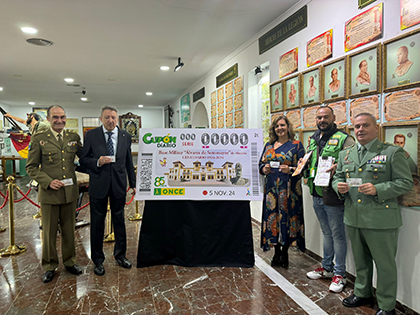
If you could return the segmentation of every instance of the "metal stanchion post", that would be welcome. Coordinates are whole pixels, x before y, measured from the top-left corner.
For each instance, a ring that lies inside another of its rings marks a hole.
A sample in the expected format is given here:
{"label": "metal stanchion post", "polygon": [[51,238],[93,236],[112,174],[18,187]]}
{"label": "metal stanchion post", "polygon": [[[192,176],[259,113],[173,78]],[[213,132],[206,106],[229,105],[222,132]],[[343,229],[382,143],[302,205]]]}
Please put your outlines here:
{"label": "metal stanchion post", "polygon": [[36,219],[43,217],[42,216],[42,210],[41,208],[38,212],[33,215],[33,218]]}
{"label": "metal stanchion post", "polygon": [[[130,221],[133,221],[142,220],[142,215],[140,215],[139,210],[139,202],[140,201],[136,200],[136,211],[134,215],[130,217],[129,218]],[[137,164],[135,167],[135,172],[137,177]]]}
{"label": "metal stanchion post", "polygon": [[139,212],[139,202],[140,201],[136,200],[136,212],[133,216],[129,217],[129,220],[132,221],[142,220],[142,216]]}
{"label": "metal stanchion post", "polygon": [[16,185],[13,183],[15,178],[13,176],[9,176],[7,179],[8,183],[9,182],[8,186],[9,196],[9,225],[10,241],[10,245],[6,248],[1,249],[0,252],[0,256],[8,256],[18,254],[23,252],[27,250],[25,245],[15,245],[14,224],[14,197],[13,192]]}
{"label": "metal stanchion post", "polygon": [[115,235],[114,235],[112,219],[111,215],[110,202],[108,198],[107,214],[106,217],[106,233],[104,238],[104,242],[114,242],[115,240]]}

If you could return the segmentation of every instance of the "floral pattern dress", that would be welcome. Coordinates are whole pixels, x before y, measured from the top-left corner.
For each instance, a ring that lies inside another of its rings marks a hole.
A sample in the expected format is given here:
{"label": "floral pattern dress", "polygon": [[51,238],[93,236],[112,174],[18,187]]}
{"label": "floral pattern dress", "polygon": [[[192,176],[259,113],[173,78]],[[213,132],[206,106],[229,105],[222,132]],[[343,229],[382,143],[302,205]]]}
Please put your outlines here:
{"label": "floral pattern dress", "polygon": [[[261,246],[264,251],[269,251],[273,246],[279,242],[283,245],[290,245],[296,241],[297,246],[301,251],[305,251],[304,232],[303,203],[302,199],[301,176],[291,176],[293,172],[289,174],[281,172],[276,168],[272,168],[270,173],[265,176],[261,236]],[[305,155],[305,149],[300,141],[294,140],[285,143],[275,150],[273,144],[267,143],[264,148],[259,164],[260,173],[264,175],[262,171],[263,166],[273,160],[281,164],[285,164],[291,167],[296,167],[300,158]]]}

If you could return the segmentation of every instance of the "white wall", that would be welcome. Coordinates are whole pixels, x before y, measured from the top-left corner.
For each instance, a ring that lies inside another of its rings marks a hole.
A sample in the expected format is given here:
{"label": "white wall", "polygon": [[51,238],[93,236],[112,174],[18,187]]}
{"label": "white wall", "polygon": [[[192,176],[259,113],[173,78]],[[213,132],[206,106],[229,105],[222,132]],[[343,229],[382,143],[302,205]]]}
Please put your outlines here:
{"label": "white wall", "polygon": [[[256,65],[260,65],[266,62],[270,63],[270,82],[278,81],[278,60],[280,55],[297,46],[299,50],[299,71],[306,71],[306,44],[308,40],[332,28],[333,32],[333,58],[344,56],[344,25],[345,21],[357,15],[363,11],[382,2],[377,1],[363,10],[358,10],[356,0],[302,0],[294,7],[265,28],[222,62],[204,77],[186,90],[170,104],[175,110],[179,110],[181,96],[188,92],[192,93],[203,87],[209,92],[202,101],[205,105],[210,118],[210,93],[216,89],[216,76],[238,62],[239,76],[244,76],[244,100],[246,100],[244,118],[246,128],[261,128],[260,116],[254,117],[255,106],[260,106],[256,89],[256,80],[253,76],[252,71]],[[416,298],[420,295],[420,249],[420,211],[402,207],[403,226],[400,230],[399,243],[397,258],[399,286],[397,296],[398,300],[416,311],[420,311],[420,299]],[[258,38],[300,8],[307,3],[308,6],[308,27],[261,55],[258,54]],[[322,257],[322,235],[312,207],[312,202],[306,185],[303,190],[304,192],[306,247]],[[384,37],[376,42],[382,42],[403,33],[400,29],[399,21],[400,1],[394,0],[383,0],[384,6]],[[261,202],[251,202],[252,218],[261,221]],[[349,248],[347,260],[347,268],[350,273],[355,274],[353,259],[349,243]],[[179,122],[175,120],[175,126],[179,126]],[[359,48],[363,49],[367,46]]]}

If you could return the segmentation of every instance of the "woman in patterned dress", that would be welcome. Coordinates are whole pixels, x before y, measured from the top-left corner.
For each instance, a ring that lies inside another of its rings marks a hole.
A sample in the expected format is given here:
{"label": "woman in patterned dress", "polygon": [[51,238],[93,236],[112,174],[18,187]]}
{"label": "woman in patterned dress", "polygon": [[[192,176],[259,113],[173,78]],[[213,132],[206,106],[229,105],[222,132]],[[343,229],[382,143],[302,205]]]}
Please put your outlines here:
{"label": "woman in patterned dress", "polygon": [[272,121],[269,131],[270,140],[265,145],[259,164],[259,170],[262,175],[265,175],[263,209],[262,213],[261,246],[265,252],[274,247],[275,249],[274,257],[271,262],[272,266],[280,266],[287,268],[289,264],[288,255],[288,249],[291,243],[296,242],[298,247],[301,251],[305,251],[304,234],[304,228],[302,194],[300,176],[291,176],[298,163],[299,159],[305,155],[304,147],[300,141],[294,140],[295,133],[289,119],[285,116],[278,116]]}

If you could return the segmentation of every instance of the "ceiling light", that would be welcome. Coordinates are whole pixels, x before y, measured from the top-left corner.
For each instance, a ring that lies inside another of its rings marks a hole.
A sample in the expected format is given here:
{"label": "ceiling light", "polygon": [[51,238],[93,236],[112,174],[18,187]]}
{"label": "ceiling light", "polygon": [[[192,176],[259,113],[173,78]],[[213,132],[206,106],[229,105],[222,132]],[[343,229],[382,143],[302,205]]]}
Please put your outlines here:
{"label": "ceiling light", "polygon": [[154,94],[151,92],[146,92],[146,95],[150,96]]}
{"label": "ceiling light", "polygon": [[27,104],[31,105],[35,105],[35,102],[30,102]]}
{"label": "ceiling light", "polygon": [[82,101],[87,101],[89,99],[82,97],[84,98],[81,98]]}
{"label": "ceiling light", "polygon": [[0,91],[3,91],[3,87],[0,87]]}
{"label": "ceiling light", "polygon": [[34,45],[46,47],[51,46],[53,43],[50,41],[45,39],[37,38],[29,38],[25,40],[27,42]]}
{"label": "ceiling light", "polygon": [[142,105],[138,105],[139,108],[142,108],[144,106]]}
{"label": "ceiling light", "polygon": [[65,80],[64,78],[65,82],[70,83],[74,82],[74,79],[70,78],[65,78]]}
{"label": "ceiling light", "polygon": [[36,34],[37,32],[38,31],[34,28],[28,27],[23,27],[22,26],[21,31],[28,34]]}
{"label": "ceiling light", "polygon": [[178,63],[174,69],[174,73],[175,72],[181,69],[184,65],[185,64],[181,61],[181,57],[178,58]]}
{"label": "ceiling light", "polygon": [[166,71],[170,69],[170,67],[168,66],[161,66],[160,69],[164,71]]}

